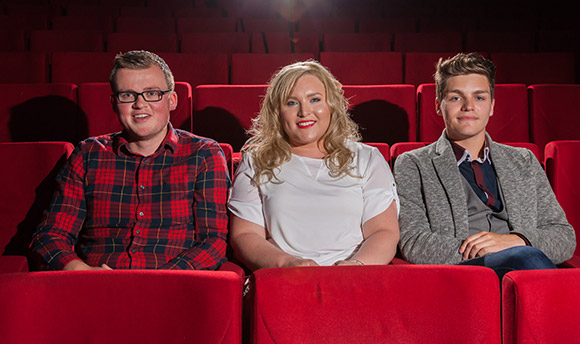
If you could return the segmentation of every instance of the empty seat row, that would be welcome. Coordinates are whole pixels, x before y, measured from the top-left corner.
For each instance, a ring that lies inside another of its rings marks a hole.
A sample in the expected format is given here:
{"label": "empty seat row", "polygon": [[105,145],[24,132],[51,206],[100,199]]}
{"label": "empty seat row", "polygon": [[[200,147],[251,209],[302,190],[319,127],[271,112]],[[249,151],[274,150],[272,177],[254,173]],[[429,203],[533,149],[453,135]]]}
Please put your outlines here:
{"label": "empty seat row", "polygon": [[[47,84],[0,84],[0,90],[6,97],[0,109],[0,142],[19,141],[63,141],[76,142],[86,137],[99,135],[120,130],[120,126],[110,104],[111,89],[108,83],[83,83],[79,85],[64,83]],[[495,110],[487,128],[494,139],[500,142],[536,142],[541,152],[549,141],[580,138],[577,128],[580,124],[580,116],[574,111],[576,98],[580,97],[580,85],[534,85],[527,87],[522,84],[497,84],[495,92]],[[440,136],[444,126],[443,120],[435,111],[435,84],[422,84],[417,88],[411,85],[343,85],[344,92],[350,102],[352,118],[359,124],[364,141],[392,143],[414,141],[433,142]],[[267,85],[200,85],[193,89],[187,82],[177,82],[178,108],[172,112],[172,122],[176,128],[181,128],[231,145],[238,152],[247,138],[245,131],[250,127],[251,119],[259,112],[261,100],[266,90]]]}
{"label": "empty seat row", "polygon": [[[192,53],[158,53],[170,66],[177,80],[189,82],[192,86],[203,84],[265,84],[276,71],[283,66],[298,61],[317,58],[316,54],[307,52],[279,54],[253,53],[235,53],[243,42],[232,37],[221,40],[218,49],[211,42],[199,37],[195,44],[200,48],[192,48]],[[373,52],[365,53],[337,52],[321,52],[319,58],[320,62],[328,68],[342,84],[353,85],[409,84],[416,85],[432,82],[436,64],[439,58],[446,58],[455,54],[454,52],[426,53]],[[115,53],[143,47],[133,41],[133,45],[111,52],[55,52],[51,53],[31,52],[0,52],[0,83],[66,82],[79,84],[85,82],[107,82]],[[578,80],[576,74],[580,75],[579,54],[569,53],[495,53],[488,56],[497,66],[496,83],[547,84],[574,84]],[[222,52],[230,48],[235,52],[230,54]],[[215,48],[201,49],[206,46]]]}
{"label": "empty seat row", "polygon": [[[321,267],[263,269],[252,275],[253,287],[242,308],[242,278],[234,273],[225,271],[105,271],[24,273],[0,274],[0,330],[3,334],[3,343],[56,342],[62,343],[95,342],[196,343],[241,343],[243,338],[252,343],[380,343],[387,342],[430,343],[567,343],[580,336],[580,290],[576,287],[580,281],[580,269],[512,271],[504,277],[502,289],[494,271],[483,267],[467,266],[407,266]],[[243,326],[243,311],[250,320]],[[75,324],[65,328],[62,323]]]}

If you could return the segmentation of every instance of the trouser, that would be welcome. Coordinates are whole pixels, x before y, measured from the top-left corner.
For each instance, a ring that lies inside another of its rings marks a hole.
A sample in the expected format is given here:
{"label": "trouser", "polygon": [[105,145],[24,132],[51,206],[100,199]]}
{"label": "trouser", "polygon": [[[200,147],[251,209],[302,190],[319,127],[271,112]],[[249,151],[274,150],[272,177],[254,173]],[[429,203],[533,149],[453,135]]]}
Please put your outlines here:
{"label": "trouser", "polygon": [[518,270],[552,269],[558,269],[547,256],[539,249],[529,246],[517,246],[480,257],[478,257],[461,262],[459,265],[469,265],[484,266],[493,269],[501,280],[505,274],[511,271]]}

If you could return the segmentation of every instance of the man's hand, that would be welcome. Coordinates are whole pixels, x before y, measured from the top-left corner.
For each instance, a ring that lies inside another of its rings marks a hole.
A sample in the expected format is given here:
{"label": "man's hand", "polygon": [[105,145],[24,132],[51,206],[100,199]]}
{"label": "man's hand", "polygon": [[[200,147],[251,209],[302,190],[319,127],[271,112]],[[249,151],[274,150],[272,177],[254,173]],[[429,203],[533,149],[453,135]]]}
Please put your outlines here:
{"label": "man's hand", "polygon": [[68,271],[72,271],[93,270],[114,270],[105,264],[103,264],[99,267],[92,267],[80,260],[73,260],[66,265],[63,270]]}
{"label": "man's hand", "polygon": [[470,236],[464,241],[459,250],[459,253],[463,255],[463,260],[479,257],[513,247],[518,246],[525,246],[526,244],[522,238],[513,234],[500,234],[482,231],[482,232]]}

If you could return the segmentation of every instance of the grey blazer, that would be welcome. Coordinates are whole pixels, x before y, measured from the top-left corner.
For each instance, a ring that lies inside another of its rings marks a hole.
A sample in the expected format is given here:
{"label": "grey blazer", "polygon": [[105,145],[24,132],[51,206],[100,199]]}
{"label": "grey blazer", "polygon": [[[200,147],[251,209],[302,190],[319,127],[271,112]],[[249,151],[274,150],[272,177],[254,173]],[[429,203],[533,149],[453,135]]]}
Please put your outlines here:
{"label": "grey blazer", "polygon": [[[423,148],[404,153],[397,158],[394,169],[400,201],[400,249],[405,259],[412,263],[425,264],[456,264],[462,261],[458,251],[462,243],[468,236],[467,202],[455,156],[450,143],[443,134],[437,141]],[[572,257],[576,245],[575,234],[553,192],[543,169],[531,151],[495,143],[488,136],[491,158],[503,192],[510,230],[522,234],[530,241],[531,245],[541,250],[556,264],[563,262]]]}

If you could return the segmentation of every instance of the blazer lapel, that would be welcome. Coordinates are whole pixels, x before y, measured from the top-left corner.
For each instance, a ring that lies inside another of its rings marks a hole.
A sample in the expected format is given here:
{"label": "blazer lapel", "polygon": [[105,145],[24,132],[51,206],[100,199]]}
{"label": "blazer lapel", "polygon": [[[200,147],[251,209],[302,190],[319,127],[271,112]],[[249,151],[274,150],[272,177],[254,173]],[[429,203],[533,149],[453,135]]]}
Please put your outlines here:
{"label": "blazer lapel", "polygon": [[467,201],[460,175],[456,160],[450,144],[443,134],[436,144],[436,153],[432,160],[436,172],[446,192],[447,200],[451,204],[452,215],[457,237],[467,237],[469,230],[467,208]]}

